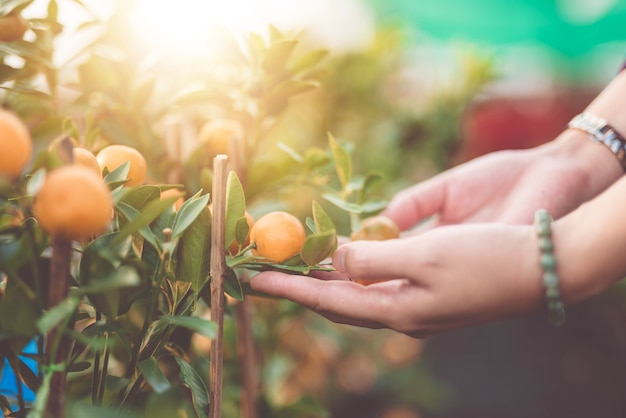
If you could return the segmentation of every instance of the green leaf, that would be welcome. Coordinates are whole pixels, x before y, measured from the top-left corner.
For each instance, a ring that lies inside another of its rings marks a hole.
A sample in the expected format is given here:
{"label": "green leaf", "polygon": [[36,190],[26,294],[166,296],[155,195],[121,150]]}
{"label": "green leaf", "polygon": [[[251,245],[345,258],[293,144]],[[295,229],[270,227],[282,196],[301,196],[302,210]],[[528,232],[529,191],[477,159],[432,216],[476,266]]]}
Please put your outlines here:
{"label": "green leaf", "polygon": [[74,313],[80,302],[80,298],[76,292],[72,292],[68,297],[52,308],[37,320],[37,328],[42,335],[47,333],[58,325],[65,319],[74,314]]}
{"label": "green leaf", "polygon": [[361,205],[362,213],[369,214],[373,213],[377,213],[386,208],[388,204],[388,200],[379,200],[375,201],[368,201]]}
{"label": "green leaf", "polygon": [[274,25],[270,24],[269,27],[269,36],[270,42],[276,42],[284,39],[285,37],[283,33],[277,28]]}
{"label": "green leaf", "polygon": [[323,233],[318,233],[307,237],[301,253],[301,257],[308,266],[316,265],[324,260],[333,253],[337,246],[337,236],[335,230],[331,230]]}
{"label": "green leaf", "polygon": [[241,268],[260,272],[267,271],[276,271],[299,275],[309,275],[311,271],[334,271],[334,268],[330,266],[314,265],[309,266],[307,265],[293,265],[277,264],[269,262],[260,262],[241,263],[238,267]]}
{"label": "green leaf", "polygon": [[343,200],[342,198],[335,195],[326,193],[327,194],[323,194],[323,198],[343,210],[352,213],[358,214],[362,213],[362,208],[360,205]]}
{"label": "green leaf", "polygon": [[378,171],[369,171],[363,180],[362,185],[360,190],[358,203],[363,204],[366,200],[368,195],[371,191],[374,186],[379,183],[384,179],[384,175]]}
{"label": "green leaf", "polygon": [[290,70],[293,74],[303,71],[310,70],[319,63],[330,53],[326,50],[315,50],[307,53],[295,59],[293,65],[291,65]]}
{"label": "green leaf", "polygon": [[72,363],[68,365],[67,372],[80,372],[88,370],[91,366],[91,363],[87,361],[82,361],[80,362]]}
{"label": "green leaf", "polygon": [[125,192],[118,201],[128,205],[139,211],[140,211],[149,203],[160,198],[161,189],[157,186],[149,185],[142,185],[140,186],[132,187],[125,189]]}
{"label": "green leaf", "polygon": [[327,214],[322,207],[317,201],[312,201],[312,212],[315,223],[316,229],[316,233],[323,233],[331,231],[336,231],[336,228],[330,217]]}
{"label": "green leaf", "polygon": [[171,388],[171,383],[161,370],[155,357],[150,357],[138,363],[139,370],[155,392],[159,394],[163,393]]}
{"label": "green leaf", "polygon": [[248,237],[250,229],[247,218],[244,217],[237,220],[235,234],[235,241],[241,249],[241,245],[245,243]]}
{"label": "green leaf", "polygon": [[129,208],[134,209],[127,205],[124,207],[124,204],[120,202],[118,209],[125,207],[124,208],[124,214],[129,221],[119,232],[119,235],[114,243],[118,242],[138,231],[148,240],[152,240],[151,244],[156,245],[156,240],[150,229],[141,229],[146,227],[164,212],[174,204],[178,197],[176,195],[162,200],[154,200],[150,202],[143,208],[142,212],[130,219],[127,217],[133,217],[129,214],[133,211],[126,210]]}
{"label": "green leaf", "polygon": [[224,283],[225,293],[230,296],[239,301],[243,301],[243,291],[239,280],[234,270],[227,268],[225,272],[224,279]]}
{"label": "green leaf", "polygon": [[191,391],[194,408],[199,418],[206,418],[209,405],[208,389],[202,379],[190,364],[181,358],[175,356],[175,359],[180,369],[180,377],[182,384],[189,388]]}
{"label": "green leaf", "polygon": [[243,217],[245,220],[245,214],[246,206],[245,197],[242,185],[239,179],[234,171],[230,171],[228,175],[226,187],[227,192],[226,199],[226,218],[224,236],[225,234],[225,248],[228,248],[232,242],[236,240],[237,236],[237,224]]}
{"label": "green leaf", "polygon": [[196,301],[199,293],[209,278],[210,268],[211,232],[211,212],[205,205],[201,213],[185,231],[180,239],[176,253],[177,260],[176,269],[176,279],[184,281],[191,282],[195,295]]}
{"label": "green leaf", "polygon": [[265,71],[269,73],[279,73],[286,68],[287,61],[298,42],[295,40],[277,40],[279,41],[272,42],[266,52],[262,62],[262,66]]}
{"label": "green leaf", "polygon": [[202,335],[208,338],[215,338],[217,331],[217,324],[212,321],[197,317],[189,316],[177,316],[163,315],[160,320],[169,325],[185,328],[189,330]]}
{"label": "green leaf", "polygon": [[44,373],[43,380],[37,391],[35,399],[31,409],[28,414],[28,418],[43,418],[49,394],[51,379],[54,373]]}
{"label": "green leaf", "polygon": [[141,279],[136,269],[131,266],[123,265],[107,274],[101,276],[96,280],[92,280],[90,284],[85,286],[82,286],[81,289],[84,293],[93,294],[108,292],[108,291],[137,286],[141,284]]}
{"label": "green leaf", "polygon": [[128,180],[128,175],[130,167],[130,162],[126,162],[121,165],[112,171],[105,174],[104,181],[108,184],[111,189],[114,189],[127,182]]}
{"label": "green leaf", "polygon": [[318,88],[320,85],[319,81],[291,79],[277,85],[274,89],[272,89],[267,98],[267,101],[272,101],[276,102],[287,99],[293,96]]}
{"label": "green leaf", "polygon": [[199,192],[183,203],[175,217],[172,236],[172,239],[175,239],[183,234],[185,231],[196,219],[207,206],[209,202],[209,195],[200,196]]}
{"label": "green leaf", "polygon": [[46,170],[43,168],[34,172],[30,177],[27,184],[27,196],[35,196],[44,184],[46,177]]}
{"label": "green leaf", "polygon": [[11,274],[17,272],[21,266],[28,262],[30,258],[29,241],[26,235],[23,235],[15,240],[9,240],[5,241],[0,238],[0,271],[6,272],[7,274]]}
{"label": "green leaf", "polygon": [[[67,417],[78,417],[101,418],[140,418],[140,416],[132,412],[118,408],[114,409],[110,407],[100,406],[94,406],[83,401],[76,401],[68,404],[68,408]],[[27,418],[31,418],[30,414]],[[36,418],[40,418],[39,414]]]}
{"label": "green leaf", "polygon": [[260,59],[266,51],[266,45],[263,37],[256,33],[250,32],[247,38],[247,42],[248,48],[252,58],[256,60]]}
{"label": "green leaf", "polygon": [[352,173],[351,161],[350,156],[346,150],[337,142],[331,133],[328,133],[329,144],[335,165],[337,174],[343,189],[346,190],[351,179]]}
{"label": "green leaf", "polygon": [[[54,64],[43,52],[38,46],[30,42],[24,41],[8,42],[0,42],[0,52],[10,55],[16,55],[31,60],[45,68],[50,69],[54,68]],[[15,85],[10,87],[11,91],[17,91],[21,93],[34,94],[43,98],[49,99],[50,95],[44,92],[21,86]]]}
{"label": "green leaf", "polygon": [[9,280],[6,289],[6,293],[0,301],[0,321],[2,328],[13,335],[24,337],[33,337],[37,332],[37,324],[41,311],[37,303],[34,293],[25,286],[23,282],[15,280]]}
{"label": "green leaf", "polygon": [[297,162],[303,164],[305,161],[304,157],[300,155],[297,151],[290,147],[286,144],[282,142],[277,142],[276,145],[277,147],[286,153],[293,159]]}

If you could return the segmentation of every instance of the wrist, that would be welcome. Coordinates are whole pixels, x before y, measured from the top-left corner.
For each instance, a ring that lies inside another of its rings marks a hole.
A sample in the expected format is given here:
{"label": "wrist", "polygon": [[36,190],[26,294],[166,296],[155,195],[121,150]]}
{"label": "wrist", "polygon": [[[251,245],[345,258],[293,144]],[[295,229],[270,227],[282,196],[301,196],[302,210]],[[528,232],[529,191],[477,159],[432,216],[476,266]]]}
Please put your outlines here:
{"label": "wrist", "polygon": [[566,129],[553,141],[545,145],[543,151],[552,158],[567,162],[579,168],[580,172],[586,177],[586,182],[593,196],[602,191],[619,179],[624,174],[621,164],[613,153],[609,148],[602,144],[592,141],[587,133],[576,129]]}
{"label": "wrist", "polygon": [[589,113],[597,117],[604,119],[618,132],[624,136],[626,133],[626,112],[623,111],[626,109],[626,71],[620,71],[608,85],[587,107],[584,112]]}

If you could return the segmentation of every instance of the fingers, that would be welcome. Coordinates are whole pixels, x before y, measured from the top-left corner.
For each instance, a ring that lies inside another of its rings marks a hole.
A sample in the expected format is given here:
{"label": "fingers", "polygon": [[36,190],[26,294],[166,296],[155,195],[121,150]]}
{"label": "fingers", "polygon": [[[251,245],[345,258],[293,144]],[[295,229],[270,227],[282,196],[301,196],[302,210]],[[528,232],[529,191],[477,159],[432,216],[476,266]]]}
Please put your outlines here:
{"label": "fingers", "polygon": [[439,212],[443,209],[445,202],[445,177],[441,176],[437,176],[429,180],[406,189],[398,193],[391,201],[385,210],[382,214],[394,220],[402,231],[412,227],[419,222]]}
{"label": "fingers", "polygon": [[415,256],[419,253],[415,248],[416,239],[411,238],[405,239],[396,239],[384,241],[357,241],[338,247],[333,256],[333,264],[337,271],[345,274],[355,280],[385,280],[407,278],[409,273],[414,270],[411,265],[415,263]]}
{"label": "fingers", "polygon": [[392,286],[367,287],[348,281],[326,281],[304,276],[294,276],[277,272],[265,272],[257,275],[251,280],[252,289],[279,297],[285,298],[302,305],[326,317],[334,322],[371,328],[380,328],[388,325],[381,321],[385,321],[390,317],[394,317],[394,311],[398,305],[394,301],[394,295],[397,290]]}

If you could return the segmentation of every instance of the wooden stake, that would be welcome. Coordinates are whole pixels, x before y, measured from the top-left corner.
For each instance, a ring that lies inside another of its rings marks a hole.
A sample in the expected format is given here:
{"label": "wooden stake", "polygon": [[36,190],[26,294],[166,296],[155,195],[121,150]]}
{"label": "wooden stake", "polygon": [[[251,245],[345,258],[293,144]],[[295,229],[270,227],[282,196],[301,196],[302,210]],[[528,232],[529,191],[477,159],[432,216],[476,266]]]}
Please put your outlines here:
{"label": "wooden stake", "polygon": [[213,161],[212,211],[211,250],[210,260],[211,264],[210,273],[211,318],[217,325],[217,333],[211,344],[211,348],[209,393],[210,401],[209,418],[221,418],[223,366],[223,340],[224,306],[225,301],[224,292],[224,275],[226,267],[225,238],[225,215],[227,171],[228,157],[224,155],[217,155]]}

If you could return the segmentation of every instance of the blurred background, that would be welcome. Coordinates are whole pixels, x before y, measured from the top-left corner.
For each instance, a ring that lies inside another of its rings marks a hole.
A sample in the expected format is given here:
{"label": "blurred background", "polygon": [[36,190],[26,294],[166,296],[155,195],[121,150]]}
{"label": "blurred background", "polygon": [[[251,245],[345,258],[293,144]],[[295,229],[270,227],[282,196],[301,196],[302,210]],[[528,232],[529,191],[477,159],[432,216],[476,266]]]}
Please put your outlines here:
{"label": "blurred background", "polygon": [[[97,135],[136,146],[149,158],[153,178],[167,180],[175,163],[167,143],[173,120],[179,136],[197,138],[197,130],[205,120],[224,115],[224,108],[170,103],[172,97],[200,83],[218,91],[220,83],[233,82],[232,75],[218,63],[233,51],[222,35],[225,29],[237,37],[248,31],[266,32],[268,22],[285,32],[296,33],[302,49],[324,48],[330,52],[319,72],[320,88],[295,98],[277,121],[269,136],[297,150],[326,146],[326,131],[350,145],[356,172],[379,170],[387,178],[380,194],[388,198],[401,189],[469,159],[497,150],[533,147],[553,138],[613,77],[626,57],[626,0],[317,0],[162,1],[158,0],[117,1],[58,1],[59,19],[65,26],[58,34],[54,60],[68,86],[92,93],[86,101],[101,119]],[[622,417],[626,415],[626,308],[620,284],[606,294],[569,310],[567,326],[553,330],[542,315],[471,328],[420,341],[390,331],[373,331],[335,325],[285,301],[255,300],[254,325],[262,371],[263,416],[317,417],[410,418]],[[54,134],[35,121],[49,109],[24,97],[4,96],[5,100],[33,120],[35,139],[44,145]],[[270,174],[262,164],[250,176],[247,195],[252,213],[268,208],[268,198],[254,193]],[[159,80],[150,100],[125,97],[151,78]],[[46,18],[51,2],[35,0],[24,12],[31,20]],[[199,368],[208,366],[206,340],[190,340]],[[268,145],[269,159],[281,167],[289,167],[285,153]],[[55,106],[74,97],[71,89],[62,90]],[[231,352],[232,371],[232,387],[237,386],[236,360]],[[229,329],[226,336],[234,348],[235,330]],[[177,178],[193,188],[195,179]],[[282,415],[270,412],[284,406]]]}

